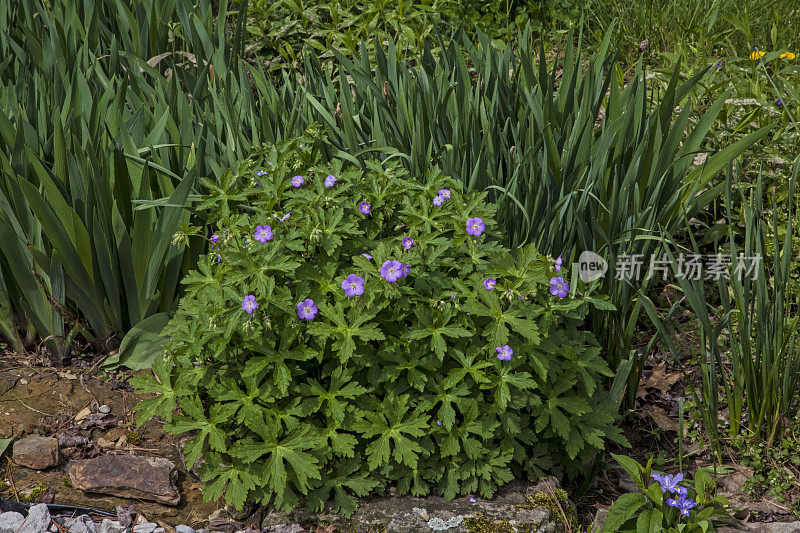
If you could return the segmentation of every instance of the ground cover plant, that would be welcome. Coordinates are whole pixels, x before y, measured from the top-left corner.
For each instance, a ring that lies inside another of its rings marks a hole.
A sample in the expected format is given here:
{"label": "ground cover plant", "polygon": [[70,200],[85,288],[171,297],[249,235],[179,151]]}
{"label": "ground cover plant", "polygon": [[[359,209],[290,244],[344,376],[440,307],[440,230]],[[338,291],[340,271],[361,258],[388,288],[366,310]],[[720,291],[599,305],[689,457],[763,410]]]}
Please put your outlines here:
{"label": "ground cover plant", "polygon": [[304,495],[314,509],[333,496],[336,510],[349,514],[355,509],[355,497],[395,482],[400,493],[458,495],[476,492],[486,497],[516,476],[537,477],[553,471],[575,476],[609,439],[624,443],[614,425],[617,402],[599,381],[613,374],[600,356],[600,344],[581,326],[589,305],[608,306],[580,284],[570,286],[565,268],[527,246],[512,254],[499,243],[494,206],[486,202],[486,193],[462,193],[459,182],[432,171],[416,180],[394,164],[369,163],[365,171],[337,159],[323,165],[313,137],[301,137],[268,148],[229,172],[196,207],[206,211],[213,230],[213,248],[184,279],[188,291],[165,333],[170,337],[165,358],[156,362],[154,375],[136,380],[139,390],[158,394],[140,405],[141,417],[163,416],[174,433],[201,430],[185,449],[190,466],[203,457],[201,470],[209,499],[223,495],[238,508],[246,499],[289,509]]}

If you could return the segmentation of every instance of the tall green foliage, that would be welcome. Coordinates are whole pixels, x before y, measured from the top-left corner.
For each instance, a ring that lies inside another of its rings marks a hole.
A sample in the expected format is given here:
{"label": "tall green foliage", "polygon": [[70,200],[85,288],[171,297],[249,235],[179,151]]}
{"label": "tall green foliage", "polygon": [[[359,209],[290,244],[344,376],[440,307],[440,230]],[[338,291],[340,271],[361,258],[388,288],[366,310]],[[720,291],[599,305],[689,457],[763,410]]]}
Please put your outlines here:
{"label": "tall green foliage", "polygon": [[[9,336],[30,323],[41,337],[65,338],[65,317],[88,337],[124,333],[151,314],[173,310],[186,262],[200,253],[200,239],[186,249],[170,246],[171,237],[189,217],[181,208],[189,202],[198,176],[213,176],[245,156],[255,135],[252,91],[239,83],[245,72],[227,67],[236,62],[225,32],[224,1],[216,29],[208,1],[195,7],[186,2],[168,0],[57,2],[48,8],[38,0],[28,0],[0,5],[0,20],[9,31],[0,34],[0,98],[4,103],[0,118],[0,235],[4,243],[0,257],[0,270],[10,302],[19,302],[2,331]],[[69,350],[69,341],[51,346],[57,351]]]}

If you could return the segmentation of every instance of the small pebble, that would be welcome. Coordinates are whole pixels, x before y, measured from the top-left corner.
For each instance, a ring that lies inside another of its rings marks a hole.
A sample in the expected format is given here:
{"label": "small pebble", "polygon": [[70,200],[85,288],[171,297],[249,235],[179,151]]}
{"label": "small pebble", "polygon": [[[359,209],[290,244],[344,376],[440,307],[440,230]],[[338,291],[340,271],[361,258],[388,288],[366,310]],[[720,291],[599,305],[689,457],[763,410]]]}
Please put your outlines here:
{"label": "small pebble", "polygon": [[108,414],[110,411],[111,410],[109,406],[107,405],[100,405],[98,409],[98,412],[104,414]]}
{"label": "small pebble", "polygon": [[194,529],[187,525],[182,524],[180,525],[179,525],[175,528],[177,533],[197,533]]}

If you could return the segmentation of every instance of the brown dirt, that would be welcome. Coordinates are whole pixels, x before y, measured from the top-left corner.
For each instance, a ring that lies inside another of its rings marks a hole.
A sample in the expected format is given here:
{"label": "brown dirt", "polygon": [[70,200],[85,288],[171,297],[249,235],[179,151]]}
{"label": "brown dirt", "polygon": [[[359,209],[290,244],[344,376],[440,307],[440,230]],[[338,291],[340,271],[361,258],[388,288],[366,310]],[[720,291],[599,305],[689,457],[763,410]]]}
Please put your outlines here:
{"label": "brown dirt", "polygon": [[[55,436],[59,432],[79,427],[74,417],[86,406],[108,405],[118,421],[115,426],[104,429],[95,428],[84,431],[92,441],[102,438],[117,441],[121,435],[139,434],[141,441],[118,450],[78,450],[59,465],[46,471],[36,471],[8,462],[0,477],[5,483],[0,483],[0,496],[15,499],[14,490],[23,495],[34,489],[36,494],[54,494],[53,503],[84,506],[113,512],[117,504],[127,508],[132,502],[149,520],[159,520],[169,524],[188,524],[195,528],[204,526],[209,515],[224,505],[215,502],[203,503],[199,479],[186,471],[179,447],[180,438],[165,433],[159,421],[150,421],[137,428],[133,408],[140,398],[127,384],[124,375],[95,377],[87,375],[85,369],[72,367],[48,368],[26,366],[21,359],[3,358],[0,362],[0,438],[18,438],[31,435]],[[69,485],[67,472],[70,461],[98,453],[102,454],[121,453],[166,457],[176,464],[180,472],[178,486],[182,496],[181,502],[176,508],[146,501],[136,501],[95,494],[87,495]]]}

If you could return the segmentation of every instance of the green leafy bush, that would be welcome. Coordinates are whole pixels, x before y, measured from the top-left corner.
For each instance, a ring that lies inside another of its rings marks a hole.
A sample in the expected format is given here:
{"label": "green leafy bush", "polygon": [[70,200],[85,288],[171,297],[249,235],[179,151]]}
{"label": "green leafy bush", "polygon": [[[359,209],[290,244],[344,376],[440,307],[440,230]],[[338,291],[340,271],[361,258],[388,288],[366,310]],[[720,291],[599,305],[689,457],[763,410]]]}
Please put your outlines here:
{"label": "green leafy bush", "polygon": [[[601,375],[611,376],[596,339],[580,327],[590,305],[608,308],[608,301],[593,297],[576,280],[551,291],[556,265],[527,245],[512,255],[498,243],[493,206],[485,201],[485,193],[462,194],[459,183],[432,170],[419,182],[391,162],[367,162],[366,171],[337,159],[323,165],[317,148],[323,141],[312,134],[266,148],[215,183],[205,183],[212,192],[198,204],[214,227],[213,248],[185,279],[186,293],[165,332],[170,338],[165,357],[154,363],[155,377],[145,373],[134,382],[140,392],[157,394],[140,404],[140,419],[163,415],[172,433],[199,431],[184,450],[190,467],[203,458],[200,468],[209,500],[222,496],[238,508],[246,499],[287,509],[295,506],[301,493],[316,510],[333,495],[335,510],[348,514],[356,508],[354,498],[395,483],[401,493],[455,495],[478,492],[487,497],[515,476],[539,477],[544,471],[575,476],[608,439],[625,442],[613,425],[618,404],[598,384]],[[397,280],[387,269],[399,268]]]}

